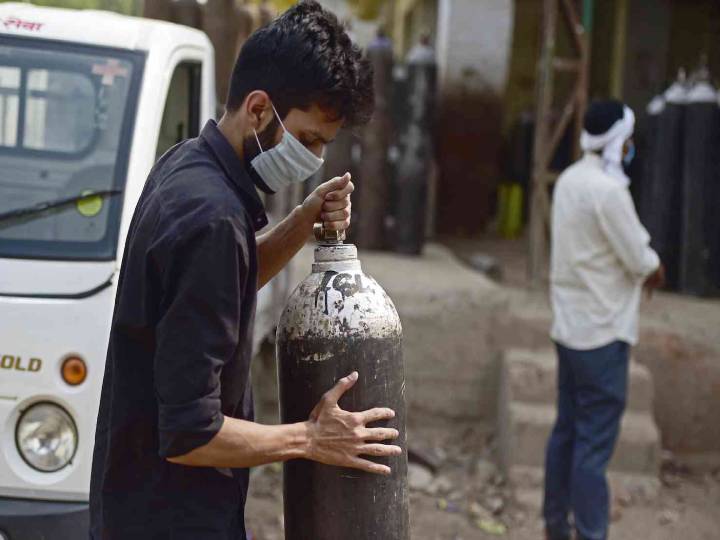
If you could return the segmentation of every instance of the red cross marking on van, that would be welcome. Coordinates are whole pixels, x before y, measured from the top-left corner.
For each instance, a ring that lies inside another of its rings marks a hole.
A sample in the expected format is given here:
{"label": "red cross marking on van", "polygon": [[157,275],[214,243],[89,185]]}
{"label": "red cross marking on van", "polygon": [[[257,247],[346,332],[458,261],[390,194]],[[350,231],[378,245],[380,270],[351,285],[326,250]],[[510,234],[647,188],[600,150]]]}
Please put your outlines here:
{"label": "red cross marking on van", "polygon": [[94,64],[92,68],[92,73],[96,75],[102,76],[101,84],[110,86],[114,84],[115,77],[128,77],[128,72],[127,68],[121,66],[119,60],[115,59],[109,59],[105,64]]}

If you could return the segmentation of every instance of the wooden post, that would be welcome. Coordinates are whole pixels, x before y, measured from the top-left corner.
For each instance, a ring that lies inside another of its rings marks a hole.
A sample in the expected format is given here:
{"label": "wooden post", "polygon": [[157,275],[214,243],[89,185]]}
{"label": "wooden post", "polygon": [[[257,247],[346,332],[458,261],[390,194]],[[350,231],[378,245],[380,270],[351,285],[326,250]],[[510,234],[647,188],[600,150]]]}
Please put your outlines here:
{"label": "wooden post", "polygon": [[539,283],[546,260],[547,246],[546,222],[547,218],[547,187],[544,176],[545,172],[543,164],[545,160],[546,149],[545,144],[548,129],[550,108],[552,103],[552,60],[554,56],[556,27],[557,21],[557,0],[544,0],[543,29],[542,28],[543,42],[538,67],[537,99],[533,150],[531,191],[530,198],[531,204],[529,239],[529,274],[531,287],[536,287]]}
{"label": "wooden post", "polygon": [[[546,277],[548,256],[551,205],[550,189],[560,172],[551,170],[552,159],[563,136],[573,120],[575,158],[579,155],[579,135],[582,128],[582,120],[587,103],[587,92],[589,72],[589,37],[579,17],[574,0],[544,0],[544,11],[542,31],[542,47],[538,65],[536,117],[533,151],[530,205],[530,222],[528,240],[528,274],[530,287],[540,286]],[[573,91],[560,111],[553,111],[554,95],[554,71],[576,72],[577,78]],[[575,50],[577,54],[575,58],[560,58],[556,56],[556,40],[559,11],[563,14],[566,26],[572,37]],[[583,21],[589,23],[592,19],[593,0],[585,0]],[[553,123],[553,117],[559,118]]]}

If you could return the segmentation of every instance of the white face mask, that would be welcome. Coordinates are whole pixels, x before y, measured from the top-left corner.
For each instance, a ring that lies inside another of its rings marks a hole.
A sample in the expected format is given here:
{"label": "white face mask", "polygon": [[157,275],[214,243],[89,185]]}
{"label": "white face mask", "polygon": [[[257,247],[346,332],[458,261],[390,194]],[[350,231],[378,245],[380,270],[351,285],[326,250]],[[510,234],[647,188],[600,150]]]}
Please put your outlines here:
{"label": "white face mask", "polygon": [[251,161],[251,165],[271,190],[275,192],[292,184],[304,182],[320,169],[324,161],[308,149],[287,130],[274,107],[272,106],[275,114],[279,121],[284,133],[280,143],[267,151],[263,150],[256,132],[253,129],[256,140],[261,153]]}

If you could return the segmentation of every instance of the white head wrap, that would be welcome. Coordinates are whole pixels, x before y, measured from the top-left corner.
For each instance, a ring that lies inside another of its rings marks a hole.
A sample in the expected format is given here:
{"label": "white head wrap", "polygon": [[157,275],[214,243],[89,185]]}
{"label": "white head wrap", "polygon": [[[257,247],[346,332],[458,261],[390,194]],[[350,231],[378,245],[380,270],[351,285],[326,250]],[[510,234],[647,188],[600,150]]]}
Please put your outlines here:
{"label": "white head wrap", "polygon": [[597,135],[593,135],[583,129],[581,134],[580,143],[582,150],[586,152],[591,151],[598,152],[602,149],[602,157],[605,172],[618,179],[626,183],[630,181],[622,168],[623,148],[625,141],[631,137],[634,131],[635,119],[633,111],[628,107],[624,105],[623,112],[623,118],[617,120],[607,132]]}

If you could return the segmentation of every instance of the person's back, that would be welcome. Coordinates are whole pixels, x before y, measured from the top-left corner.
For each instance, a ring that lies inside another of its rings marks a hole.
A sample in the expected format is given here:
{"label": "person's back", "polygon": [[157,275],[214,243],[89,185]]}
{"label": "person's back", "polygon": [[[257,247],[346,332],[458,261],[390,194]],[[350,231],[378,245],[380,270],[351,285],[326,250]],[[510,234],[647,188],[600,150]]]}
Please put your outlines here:
{"label": "person's back", "polygon": [[605,172],[600,156],[590,153],[565,171],[557,181],[553,197],[552,225],[551,294],[555,316],[552,332],[553,339],[577,348],[593,348],[618,338],[633,344],[637,338],[636,316],[645,272],[657,266],[656,260],[645,251],[630,253],[623,259],[618,250],[618,245],[624,243],[618,234],[624,231],[634,232],[639,243],[649,243],[649,236],[632,212],[632,201],[626,184]]}
{"label": "person's back", "polygon": [[[191,435],[195,444],[211,439],[220,420],[189,413],[189,407],[168,401],[168,388],[159,387],[156,374],[167,367],[174,370],[173,400],[195,399],[199,407],[216,399],[201,388],[203,379],[202,362],[183,363],[177,354],[175,366],[163,366],[153,360],[159,345],[178,336],[163,333],[161,325],[173,315],[166,301],[168,293],[180,285],[188,272],[206,275],[209,281],[218,276],[197,259],[192,267],[181,268],[176,261],[191,251],[202,255],[211,246],[255,250],[253,216],[265,217],[259,199],[252,213],[252,194],[240,197],[240,184],[234,186],[223,174],[221,162],[216,160],[211,145],[220,143],[216,126],[209,123],[199,138],[184,142],[167,152],[153,170],[138,202],[129,233],[119,281],[96,439],[93,485],[91,500],[96,517],[94,537],[115,537],[106,530],[154,538],[174,537],[171,522],[207,535],[231,531],[238,537],[243,529],[242,511],[248,480],[248,469],[225,470],[199,467],[189,468],[167,461],[165,457],[188,451],[181,439]],[[220,379],[222,402],[219,407],[224,415],[253,419],[249,379],[241,376],[248,368],[254,313],[254,294],[257,270],[249,259],[241,259],[226,249],[227,257],[236,259],[243,267],[223,266],[246,278],[242,294],[246,300],[237,318],[237,331],[246,337],[230,352]],[[187,321],[194,317],[206,317],[198,305],[181,315]],[[196,359],[204,353],[199,344],[211,337],[197,335]],[[210,286],[196,292],[212,301]],[[207,526],[213,522],[218,529],[211,532]],[[233,523],[226,523],[228,514],[234,516]],[[207,507],[202,500],[215,500]],[[248,180],[246,189],[255,189]],[[187,381],[193,376],[198,384]],[[203,515],[194,515],[202,508]],[[231,235],[227,242],[221,237]]]}
{"label": "person's back", "polygon": [[[633,112],[619,101],[594,102],[585,114],[581,145],[586,155],[560,176],[554,188],[552,216],[551,294],[553,313],[552,336],[558,355],[558,414],[546,451],[543,516],[548,540],[570,540],[574,526],[579,540],[605,540],[608,534],[609,495],[605,473],[616,443],[625,406],[630,348],[637,342],[638,311],[643,284],[650,275],[660,276],[652,284],[660,284],[662,272],[658,257],[649,246],[649,235],[639,221],[628,189],[629,181],[622,168],[623,157],[632,156]],[[574,518],[572,527],[569,518],[570,512]]]}

